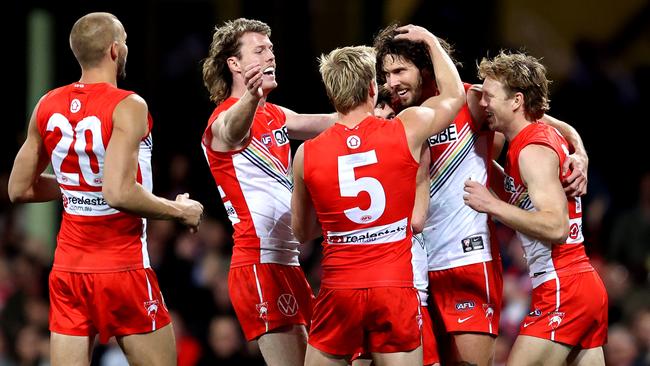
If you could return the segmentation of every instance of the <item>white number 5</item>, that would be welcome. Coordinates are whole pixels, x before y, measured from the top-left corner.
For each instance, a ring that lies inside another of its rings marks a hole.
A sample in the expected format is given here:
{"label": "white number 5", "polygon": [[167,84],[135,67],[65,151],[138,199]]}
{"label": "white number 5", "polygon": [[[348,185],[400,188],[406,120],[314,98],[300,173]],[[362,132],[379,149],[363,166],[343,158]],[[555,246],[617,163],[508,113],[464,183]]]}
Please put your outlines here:
{"label": "white number 5", "polygon": [[370,197],[370,206],[365,210],[355,207],[350,209],[344,210],[345,215],[353,222],[361,224],[370,223],[379,219],[385,210],[386,202],[385,192],[381,184],[377,179],[370,177],[363,177],[355,180],[354,168],[378,163],[375,151],[373,150],[366,152],[352,154],[338,157],[338,171],[340,191],[342,197],[357,197],[360,192],[364,191],[368,193]]}

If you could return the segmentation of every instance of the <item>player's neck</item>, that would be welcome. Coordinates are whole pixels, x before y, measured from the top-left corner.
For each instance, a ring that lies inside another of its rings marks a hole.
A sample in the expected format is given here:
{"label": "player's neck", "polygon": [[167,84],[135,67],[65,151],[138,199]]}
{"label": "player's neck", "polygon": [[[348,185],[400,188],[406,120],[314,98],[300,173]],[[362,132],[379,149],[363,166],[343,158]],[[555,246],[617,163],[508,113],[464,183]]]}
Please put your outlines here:
{"label": "player's neck", "polygon": [[338,113],[339,121],[338,123],[344,126],[349,128],[353,128],[356,126],[369,116],[374,116],[374,109],[365,105],[359,106],[353,109],[346,114]]}
{"label": "player's neck", "polygon": [[108,83],[117,86],[117,78],[115,70],[111,70],[104,68],[94,68],[90,69],[82,69],[82,74],[79,82],[87,84],[102,83]]}
{"label": "player's neck", "polygon": [[532,122],[528,120],[522,115],[516,115],[511,122],[507,124],[505,130],[501,131],[505,136],[508,141],[512,141],[519,133]]}

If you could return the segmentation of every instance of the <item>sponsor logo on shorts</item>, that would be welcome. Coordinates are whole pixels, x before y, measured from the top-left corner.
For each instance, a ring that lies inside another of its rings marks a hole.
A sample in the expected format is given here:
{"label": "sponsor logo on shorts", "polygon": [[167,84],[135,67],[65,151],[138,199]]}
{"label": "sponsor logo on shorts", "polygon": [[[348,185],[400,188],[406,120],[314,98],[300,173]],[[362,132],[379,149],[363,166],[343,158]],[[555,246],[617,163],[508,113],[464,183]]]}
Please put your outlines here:
{"label": "sponsor logo on shorts", "polygon": [[474,301],[469,300],[467,301],[463,301],[457,302],[455,306],[457,311],[464,311],[473,309],[475,306],[475,305]]}
{"label": "sponsor logo on shorts", "polygon": [[548,326],[552,328],[553,330],[557,329],[560,325],[562,321],[565,314],[564,312],[560,312],[557,311],[549,313],[548,317],[549,323],[548,321]]}
{"label": "sponsor logo on shorts", "polygon": [[289,317],[296,315],[298,311],[298,304],[295,298],[292,294],[283,294],[278,297],[277,304],[282,314]]}
{"label": "sponsor logo on shorts", "polygon": [[529,317],[537,317],[541,315],[542,313],[540,309],[536,309],[534,310],[529,313],[528,314]]}
{"label": "sponsor logo on shorts", "polygon": [[489,303],[487,304],[483,304],[482,306],[485,313],[485,316],[488,321],[491,322],[493,318],[494,314],[494,305]]}
{"label": "sponsor logo on shorts", "polygon": [[157,300],[149,300],[151,301],[146,301],[144,302],[144,306],[147,312],[149,317],[153,320],[155,320],[157,313],[159,305],[159,301]]}
{"label": "sponsor logo on shorts", "polygon": [[462,246],[462,248],[465,253],[477,250],[481,250],[485,248],[482,236],[472,236],[474,237],[469,237],[461,240]]}
{"label": "sponsor logo on shorts", "polygon": [[257,310],[259,314],[259,318],[263,320],[264,321],[266,321],[268,316],[268,302],[263,302],[259,304],[256,304],[256,310]]}
{"label": "sponsor logo on shorts", "polygon": [[469,316],[465,318],[458,318],[457,321],[460,325],[461,324],[472,318],[475,315],[470,315],[472,316]]}

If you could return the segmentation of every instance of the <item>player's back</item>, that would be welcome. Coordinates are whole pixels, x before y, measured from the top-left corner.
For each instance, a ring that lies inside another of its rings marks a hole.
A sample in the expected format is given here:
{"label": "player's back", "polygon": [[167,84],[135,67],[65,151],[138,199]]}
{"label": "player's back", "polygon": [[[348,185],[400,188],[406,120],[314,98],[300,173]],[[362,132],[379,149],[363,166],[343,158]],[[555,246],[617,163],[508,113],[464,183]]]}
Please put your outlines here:
{"label": "player's back", "polygon": [[[149,267],[149,262],[146,245],[146,220],[139,217],[121,212],[109,206],[102,195],[103,169],[106,149],[112,133],[112,115],[117,104],[132,93],[107,83],[89,84],[75,83],[52,90],[41,101],[37,111],[37,124],[62,193],[63,209],[63,218],[58,236],[54,262],[54,268],[66,271],[95,273],[110,272]],[[151,167],[150,160],[152,145],[151,137],[149,133],[140,143],[138,181],[148,190],[152,190]],[[149,131],[152,123],[149,117]]]}
{"label": "player's back", "polygon": [[411,153],[407,142],[403,124],[398,120],[390,121],[368,116],[354,128],[348,128],[338,123],[304,145],[304,180],[323,230],[323,266],[322,286],[330,288],[363,288],[389,286],[413,287],[413,278],[411,264],[411,230],[410,223],[415,194],[415,178],[418,165]]}

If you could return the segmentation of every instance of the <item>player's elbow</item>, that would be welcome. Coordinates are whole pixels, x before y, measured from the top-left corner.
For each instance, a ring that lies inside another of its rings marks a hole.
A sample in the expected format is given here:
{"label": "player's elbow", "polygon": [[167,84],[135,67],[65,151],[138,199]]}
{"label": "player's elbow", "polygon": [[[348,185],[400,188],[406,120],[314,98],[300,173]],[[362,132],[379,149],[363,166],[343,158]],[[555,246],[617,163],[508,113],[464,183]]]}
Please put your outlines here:
{"label": "player's elbow", "polygon": [[424,228],[424,219],[420,218],[413,217],[412,222],[411,220],[411,225],[413,233],[416,234],[422,233],[422,232]]}
{"label": "player's elbow", "polygon": [[549,232],[549,241],[553,243],[563,243],[567,240],[569,233],[569,224],[568,219],[564,219],[560,220],[553,226]]}
{"label": "player's elbow", "polygon": [[308,231],[306,230],[304,225],[301,225],[295,222],[292,222],[292,227],[294,235],[298,242],[303,243],[308,242],[306,241],[310,240]]}
{"label": "player's elbow", "polygon": [[28,200],[28,196],[25,190],[20,189],[16,187],[10,183],[8,186],[8,194],[9,198],[12,203],[20,203],[27,202]]}
{"label": "player's elbow", "polygon": [[102,194],[108,205],[113,208],[118,210],[123,208],[126,201],[126,197],[125,193],[123,189],[115,185],[109,184],[105,184],[102,188]]}

